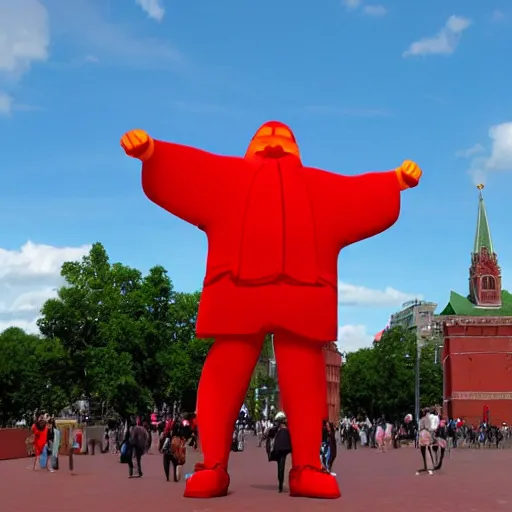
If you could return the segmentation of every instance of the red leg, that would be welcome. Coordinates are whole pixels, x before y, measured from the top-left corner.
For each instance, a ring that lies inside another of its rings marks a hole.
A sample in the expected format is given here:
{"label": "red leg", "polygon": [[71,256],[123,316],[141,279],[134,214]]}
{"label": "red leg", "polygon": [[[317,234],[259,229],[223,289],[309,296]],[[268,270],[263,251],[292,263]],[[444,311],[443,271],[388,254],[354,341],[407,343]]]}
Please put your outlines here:
{"label": "red leg", "polygon": [[204,456],[203,468],[186,481],[185,497],[208,498],[227,495],[229,480],[227,472],[233,429],[250,382],[251,377],[261,352],[264,337],[247,337],[236,339],[220,338],[216,340],[209,353],[203,369],[198,391],[197,410],[198,431]]}
{"label": "red leg", "polygon": [[[320,449],[322,437],[322,422],[325,418],[327,397],[326,368],[322,343],[282,333],[275,337],[274,345],[282,404],[287,417],[292,443],[292,457],[293,467],[290,473],[290,493],[295,496],[318,498],[337,498],[341,495],[335,478],[323,470],[320,461]],[[307,410],[308,428],[304,424],[304,416]]]}

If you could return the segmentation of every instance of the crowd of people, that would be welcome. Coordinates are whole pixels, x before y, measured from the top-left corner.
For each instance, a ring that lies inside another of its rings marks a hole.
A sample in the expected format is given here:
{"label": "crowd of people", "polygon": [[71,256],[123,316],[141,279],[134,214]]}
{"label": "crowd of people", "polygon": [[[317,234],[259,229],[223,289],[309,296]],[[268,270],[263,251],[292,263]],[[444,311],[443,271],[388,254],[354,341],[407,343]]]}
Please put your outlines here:
{"label": "crowd of people", "polygon": [[[419,424],[409,414],[400,422],[389,423],[384,416],[374,420],[367,418],[343,418],[336,424],[325,420],[323,425],[322,442],[319,452],[319,459],[324,470],[335,476],[333,465],[340,447],[350,450],[357,450],[358,445],[377,449],[385,453],[390,447],[399,448],[404,441],[418,448],[422,459],[422,467],[416,472],[430,474],[442,468],[447,449],[468,446],[495,446],[512,441],[512,432],[506,423],[496,428],[485,419],[476,426],[459,419],[443,419],[440,406],[420,410]],[[147,421],[134,417],[124,420],[108,420],[105,430],[102,452],[119,456],[119,461],[127,465],[129,478],[143,477],[142,459],[145,454],[158,452],[162,457],[165,480],[179,482],[183,476],[183,468],[187,459],[187,447],[198,450],[199,438],[195,414],[177,416],[156,422],[155,414]],[[265,446],[268,460],[277,464],[278,491],[283,493],[287,460],[293,449],[293,443],[288,430],[285,412],[253,422],[246,413],[241,412],[234,426],[233,441],[233,451],[243,451],[246,433],[251,430],[258,438],[258,447]],[[54,418],[39,414],[32,426],[31,437],[26,441],[34,456],[33,470],[43,469],[52,473],[59,468],[59,449],[61,442],[61,435]]]}

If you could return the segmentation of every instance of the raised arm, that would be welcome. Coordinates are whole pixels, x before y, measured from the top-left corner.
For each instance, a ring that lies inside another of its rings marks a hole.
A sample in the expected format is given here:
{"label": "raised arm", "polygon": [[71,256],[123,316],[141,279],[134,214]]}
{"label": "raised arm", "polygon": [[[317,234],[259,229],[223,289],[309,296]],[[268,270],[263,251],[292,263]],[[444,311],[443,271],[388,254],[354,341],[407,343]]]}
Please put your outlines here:
{"label": "raised arm", "polygon": [[406,161],[395,170],[377,173],[370,173],[357,176],[341,176],[337,190],[340,211],[339,214],[346,220],[341,227],[340,240],[342,247],[376,235],[391,227],[398,219],[400,211],[400,195],[401,191],[417,186],[422,173],[421,169],[414,163],[410,161]]}
{"label": "raised arm", "polygon": [[244,164],[242,159],[220,156],[191,147],[152,139],[147,133],[141,130],[134,130],[122,136],[121,143],[127,155],[142,160],[142,185],[145,193],[149,199],[164,209],[186,221],[203,229],[207,229],[208,225],[218,213],[220,205],[224,204],[235,190],[237,177],[236,168]]}

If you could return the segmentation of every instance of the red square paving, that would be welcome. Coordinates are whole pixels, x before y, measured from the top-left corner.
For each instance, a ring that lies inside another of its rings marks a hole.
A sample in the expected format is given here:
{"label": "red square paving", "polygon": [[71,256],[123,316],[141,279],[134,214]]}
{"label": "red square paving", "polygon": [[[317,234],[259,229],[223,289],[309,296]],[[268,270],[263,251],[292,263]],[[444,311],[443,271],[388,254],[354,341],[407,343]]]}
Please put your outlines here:
{"label": "red square paving", "polygon": [[[512,450],[453,450],[442,471],[433,475],[416,476],[415,471],[419,465],[420,454],[412,448],[404,448],[383,454],[374,450],[340,451],[335,466],[343,496],[339,501],[318,501],[290,497],[286,494],[278,495],[276,487],[276,464],[267,462],[264,449],[256,447],[255,438],[249,437],[244,453],[233,453],[231,459],[232,486],[230,494],[224,498],[212,500],[191,500],[182,498],[184,483],[167,483],[164,478],[161,455],[148,455],[143,458],[144,478],[128,480],[127,466],[119,464],[114,455],[76,456],[73,476],[67,469],[67,458],[61,458],[61,470],[52,474],[42,471],[33,472],[27,468],[33,463],[31,459],[0,462],[0,512],[138,512],[145,510],[196,512],[266,511],[271,512],[306,512],[310,511],[377,512],[510,512],[512,508],[512,487],[511,482]],[[192,468],[199,455],[191,451],[185,470]]]}

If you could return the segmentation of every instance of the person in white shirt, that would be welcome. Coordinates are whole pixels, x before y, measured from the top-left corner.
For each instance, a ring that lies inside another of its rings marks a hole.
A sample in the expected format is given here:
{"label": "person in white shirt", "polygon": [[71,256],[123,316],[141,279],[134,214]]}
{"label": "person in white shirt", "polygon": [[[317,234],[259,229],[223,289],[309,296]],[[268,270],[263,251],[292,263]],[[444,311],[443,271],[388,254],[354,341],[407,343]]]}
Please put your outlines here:
{"label": "person in white shirt", "polygon": [[430,432],[432,436],[433,442],[434,443],[432,447],[433,454],[434,460],[434,466],[437,466],[439,462],[439,448],[436,442],[436,434],[438,430],[440,422],[440,416],[438,408],[432,408],[429,414]]}

